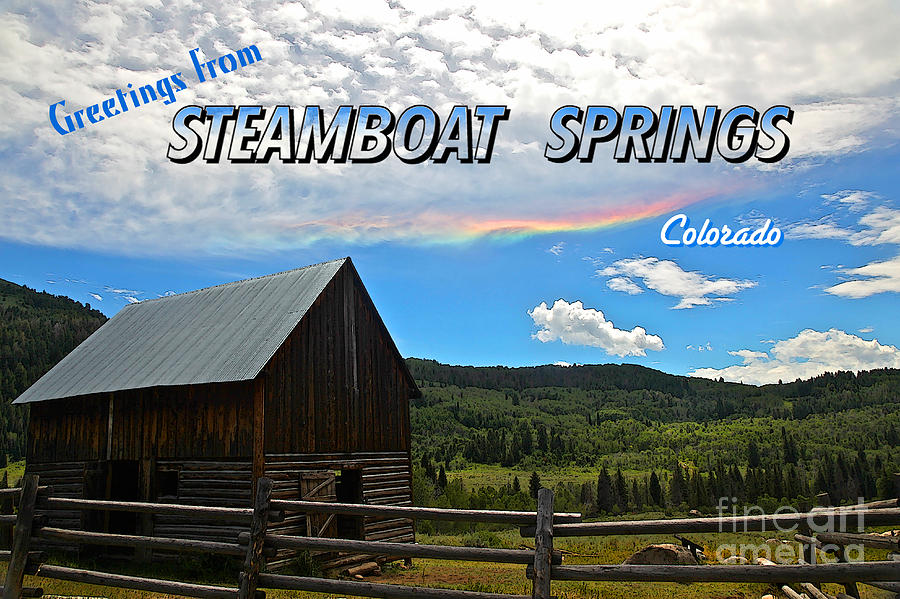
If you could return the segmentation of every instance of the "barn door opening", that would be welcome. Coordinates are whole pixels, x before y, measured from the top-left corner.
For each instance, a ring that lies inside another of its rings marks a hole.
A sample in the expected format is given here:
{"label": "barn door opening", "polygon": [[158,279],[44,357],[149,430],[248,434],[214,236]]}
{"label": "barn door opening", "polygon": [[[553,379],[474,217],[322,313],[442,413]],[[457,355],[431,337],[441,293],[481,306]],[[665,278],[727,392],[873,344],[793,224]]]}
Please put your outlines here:
{"label": "barn door opening", "polygon": [[[110,462],[109,472],[108,499],[115,501],[137,501],[141,500],[140,491],[140,463],[136,460],[115,460]],[[108,528],[110,533],[123,534],[137,534],[137,514],[132,512],[110,512]]]}
{"label": "barn door opening", "polygon": [[[345,469],[336,472],[336,482],[335,486],[337,501],[343,503],[359,504],[363,503],[362,484],[362,473],[360,469]],[[341,515],[336,516],[336,525],[338,537],[349,539],[363,539],[363,516]]]}
{"label": "barn door opening", "polygon": [[[302,501],[336,502],[336,478],[333,471],[307,471],[299,474],[299,496]],[[306,517],[306,536],[321,537],[335,537],[336,527],[335,514],[308,513]]]}
{"label": "barn door opening", "polygon": [[[88,466],[85,471],[84,482],[84,499],[124,501],[137,501],[141,500],[140,489],[140,462],[136,460],[114,460],[97,462]],[[133,535],[138,533],[138,513],[95,510],[84,510],[83,515],[84,529],[90,531]],[[134,549],[130,548],[98,546],[85,546],[81,551],[82,555],[92,556],[105,555],[127,556],[134,554]]]}

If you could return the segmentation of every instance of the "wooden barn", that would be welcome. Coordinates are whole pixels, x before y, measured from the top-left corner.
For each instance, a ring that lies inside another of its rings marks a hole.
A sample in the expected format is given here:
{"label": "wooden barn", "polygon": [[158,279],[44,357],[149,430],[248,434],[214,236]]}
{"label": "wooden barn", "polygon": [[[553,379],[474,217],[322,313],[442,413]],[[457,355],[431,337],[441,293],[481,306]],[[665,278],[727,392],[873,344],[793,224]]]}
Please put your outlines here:
{"label": "wooden barn", "polygon": [[[274,479],[273,498],[395,505],[411,505],[410,426],[408,400],[421,394],[349,258],[142,302],[126,306],[15,401],[31,406],[26,471],[40,474],[41,484],[52,485],[55,496],[248,507],[255,479],[264,476]],[[237,530],[225,525],[115,513],[82,517],[80,512],[50,512],[50,524],[102,531],[233,541]],[[393,541],[414,541],[411,521],[301,515],[270,526],[272,532]]]}

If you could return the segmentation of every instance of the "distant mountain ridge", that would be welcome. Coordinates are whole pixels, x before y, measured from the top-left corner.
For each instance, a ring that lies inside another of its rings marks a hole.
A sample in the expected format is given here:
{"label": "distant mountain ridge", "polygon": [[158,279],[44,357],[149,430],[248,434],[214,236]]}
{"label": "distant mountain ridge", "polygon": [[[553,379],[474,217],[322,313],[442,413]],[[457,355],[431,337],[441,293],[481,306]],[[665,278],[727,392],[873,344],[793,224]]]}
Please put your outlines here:
{"label": "distant mountain ridge", "polygon": [[810,414],[829,413],[868,406],[900,402],[900,369],[879,369],[857,373],[849,372],[826,373],[809,379],[757,387],[702,378],[673,375],[639,365],[623,364],[584,365],[564,367],[549,365],[530,367],[492,367],[450,366],[431,360],[408,358],[407,363],[413,376],[426,387],[451,386],[509,392],[524,396],[546,396],[545,388],[564,390],[566,396],[584,398],[584,408],[594,410],[615,409],[636,419],[666,422],[683,421],[706,421],[736,416],[790,418],[804,418]]}

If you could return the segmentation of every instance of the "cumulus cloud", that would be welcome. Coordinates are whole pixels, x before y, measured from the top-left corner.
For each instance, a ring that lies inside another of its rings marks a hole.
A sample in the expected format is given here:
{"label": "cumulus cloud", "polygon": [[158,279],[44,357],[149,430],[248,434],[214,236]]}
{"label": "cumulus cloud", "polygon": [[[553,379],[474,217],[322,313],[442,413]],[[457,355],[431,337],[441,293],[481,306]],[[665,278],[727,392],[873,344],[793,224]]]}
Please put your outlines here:
{"label": "cumulus cloud", "polygon": [[673,261],[650,257],[618,260],[608,267],[597,271],[597,275],[613,277],[606,283],[610,289],[635,294],[643,291],[633,279],[639,279],[647,288],[663,295],[679,298],[679,302],[672,308],[677,309],[692,308],[696,306],[709,305],[714,301],[727,301],[733,298],[727,297],[757,285],[754,281],[712,277],[696,271],[686,271]]}
{"label": "cumulus cloud", "polygon": [[[558,216],[561,202],[572,215],[616,213],[625,202],[638,212],[661,198],[672,199],[669,209],[751,184],[757,173],[753,165],[653,165],[652,172],[600,160],[592,168],[549,164],[540,156],[551,110],[568,103],[646,104],[791,105],[797,115],[791,130],[791,152],[785,162],[843,155],[882,141],[896,141],[897,128],[886,126],[897,112],[898,63],[895,50],[900,14],[887,2],[824,5],[806,2],[787,13],[749,5],[720,10],[712,1],[585,6],[565,1],[516,7],[465,2],[439,7],[418,0],[257,5],[206,1],[145,7],[138,3],[75,2],[62,5],[11,0],[0,15],[0,98],[16,115],[0,123],[6,168],[0,176],[0,237],[20,242],[144,254],[273,249],[308,245],[324,238],[353,242],[465,239],[486,218],[499,222],[525,213],[537,224]],[[172,115],[184,104],[319,104],[328,112],[342,104],[381,104],[396,110],[424,102],[442,112],[464,99],[466,104],[508,104],[514,117],[501,128],[491,169],[449,164],[438,168],[387,161],[375,169],[359,165],[260,165],[239,169],[206,164],[174,165],[165,159]],[[83,109],[127,86],[149,84],[181,70],[190,84],[169,107],[156,102],[60,138],[49,126],[47,115],[49,105],[65,98],[67,111]],[[255,43],[264,57],[259,63],[201,84],[192,78],[188,50],[199,47],[207,60]],[[597,193],[596,180],[604,180],[604,193]],[[625,197],[639,186],[641,197]]]}
{"label": "cumulus cloud", "polygon": [[765,384],[812,377],[827,371],[857,371],[881,368],[900,368],[900,349],[892,345],[880,344],[876,339],[868,340],[832,327],[827,331],[803,330],[791,339],[777,341],[768,352],[745,349],[728,352],[732,355],[742,359],[742,363],[719,369],[713,368],[697,368],[688,374],[692,376],[717,379],[721,377],[728,381],[755,384]]}
{"label": "cumulus cloud", "polygon": [[548,248],[547,252],[557,256],[561,255],[564,252],[565,242],[560,242]]}
{"label": "cumulus cloud", "polygon": [[584,307],[582,301],[568,302],[560,298],[550,308],[544,301],[527,313],[540,329],[531,336],[543,343],[559,340],[566,344],[599,347],[605,350],[609,355],[623,356],[645,356],[647,350],[660,351],[664,349],[663,341],[659,336],[648,334],[644,328],[637,326],[629,331],[616,328],[612,322],[606,319],[603,313],[599,310]]}

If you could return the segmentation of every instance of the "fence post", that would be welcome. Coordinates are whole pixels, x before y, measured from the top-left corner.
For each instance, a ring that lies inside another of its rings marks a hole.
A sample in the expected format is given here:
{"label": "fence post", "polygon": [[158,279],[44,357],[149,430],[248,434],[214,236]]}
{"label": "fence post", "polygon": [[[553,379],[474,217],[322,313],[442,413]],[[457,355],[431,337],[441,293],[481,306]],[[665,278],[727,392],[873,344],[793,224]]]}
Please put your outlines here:
{"label": "fence post", "polygon": [[23,481],[16,522],[13,534],[13,540],[10,559],[3,594],[3,599],[19,599],[22,594],[23,579],[25,571],[32,531],[34,512],[39,480],[38,475],[30,474],[24,477]]}
{"label": "fence post", "polygon": [[[12,547],[12,529],[5,527],[0,527],[0,546],[4,549]],[[5,497],[0,500],[0,514],[7,515],[14,514],[14,502],[12,497]],[[8,488],[8,472],[5,469],[0,479],[0,488]]]}
{"label": "fence post", "polygon": [[240,582],[238,599],[249,599],[255,596],[257,583],[260,570],[264,568],[264,559],[263,552],[267,527],[268,513],[272,487],[272,480],[268,478],[259,478],[256,487],[256,494],[248,547]]}
{"label": "fence post", "polygon": [[533,590],[532,599],[550,599],[551,579],[551,559],[553,548],[553,516],[554,510],[553,505],[554,495],[551,489],[541,488],[538,493],[537,515],[536,520]]}

